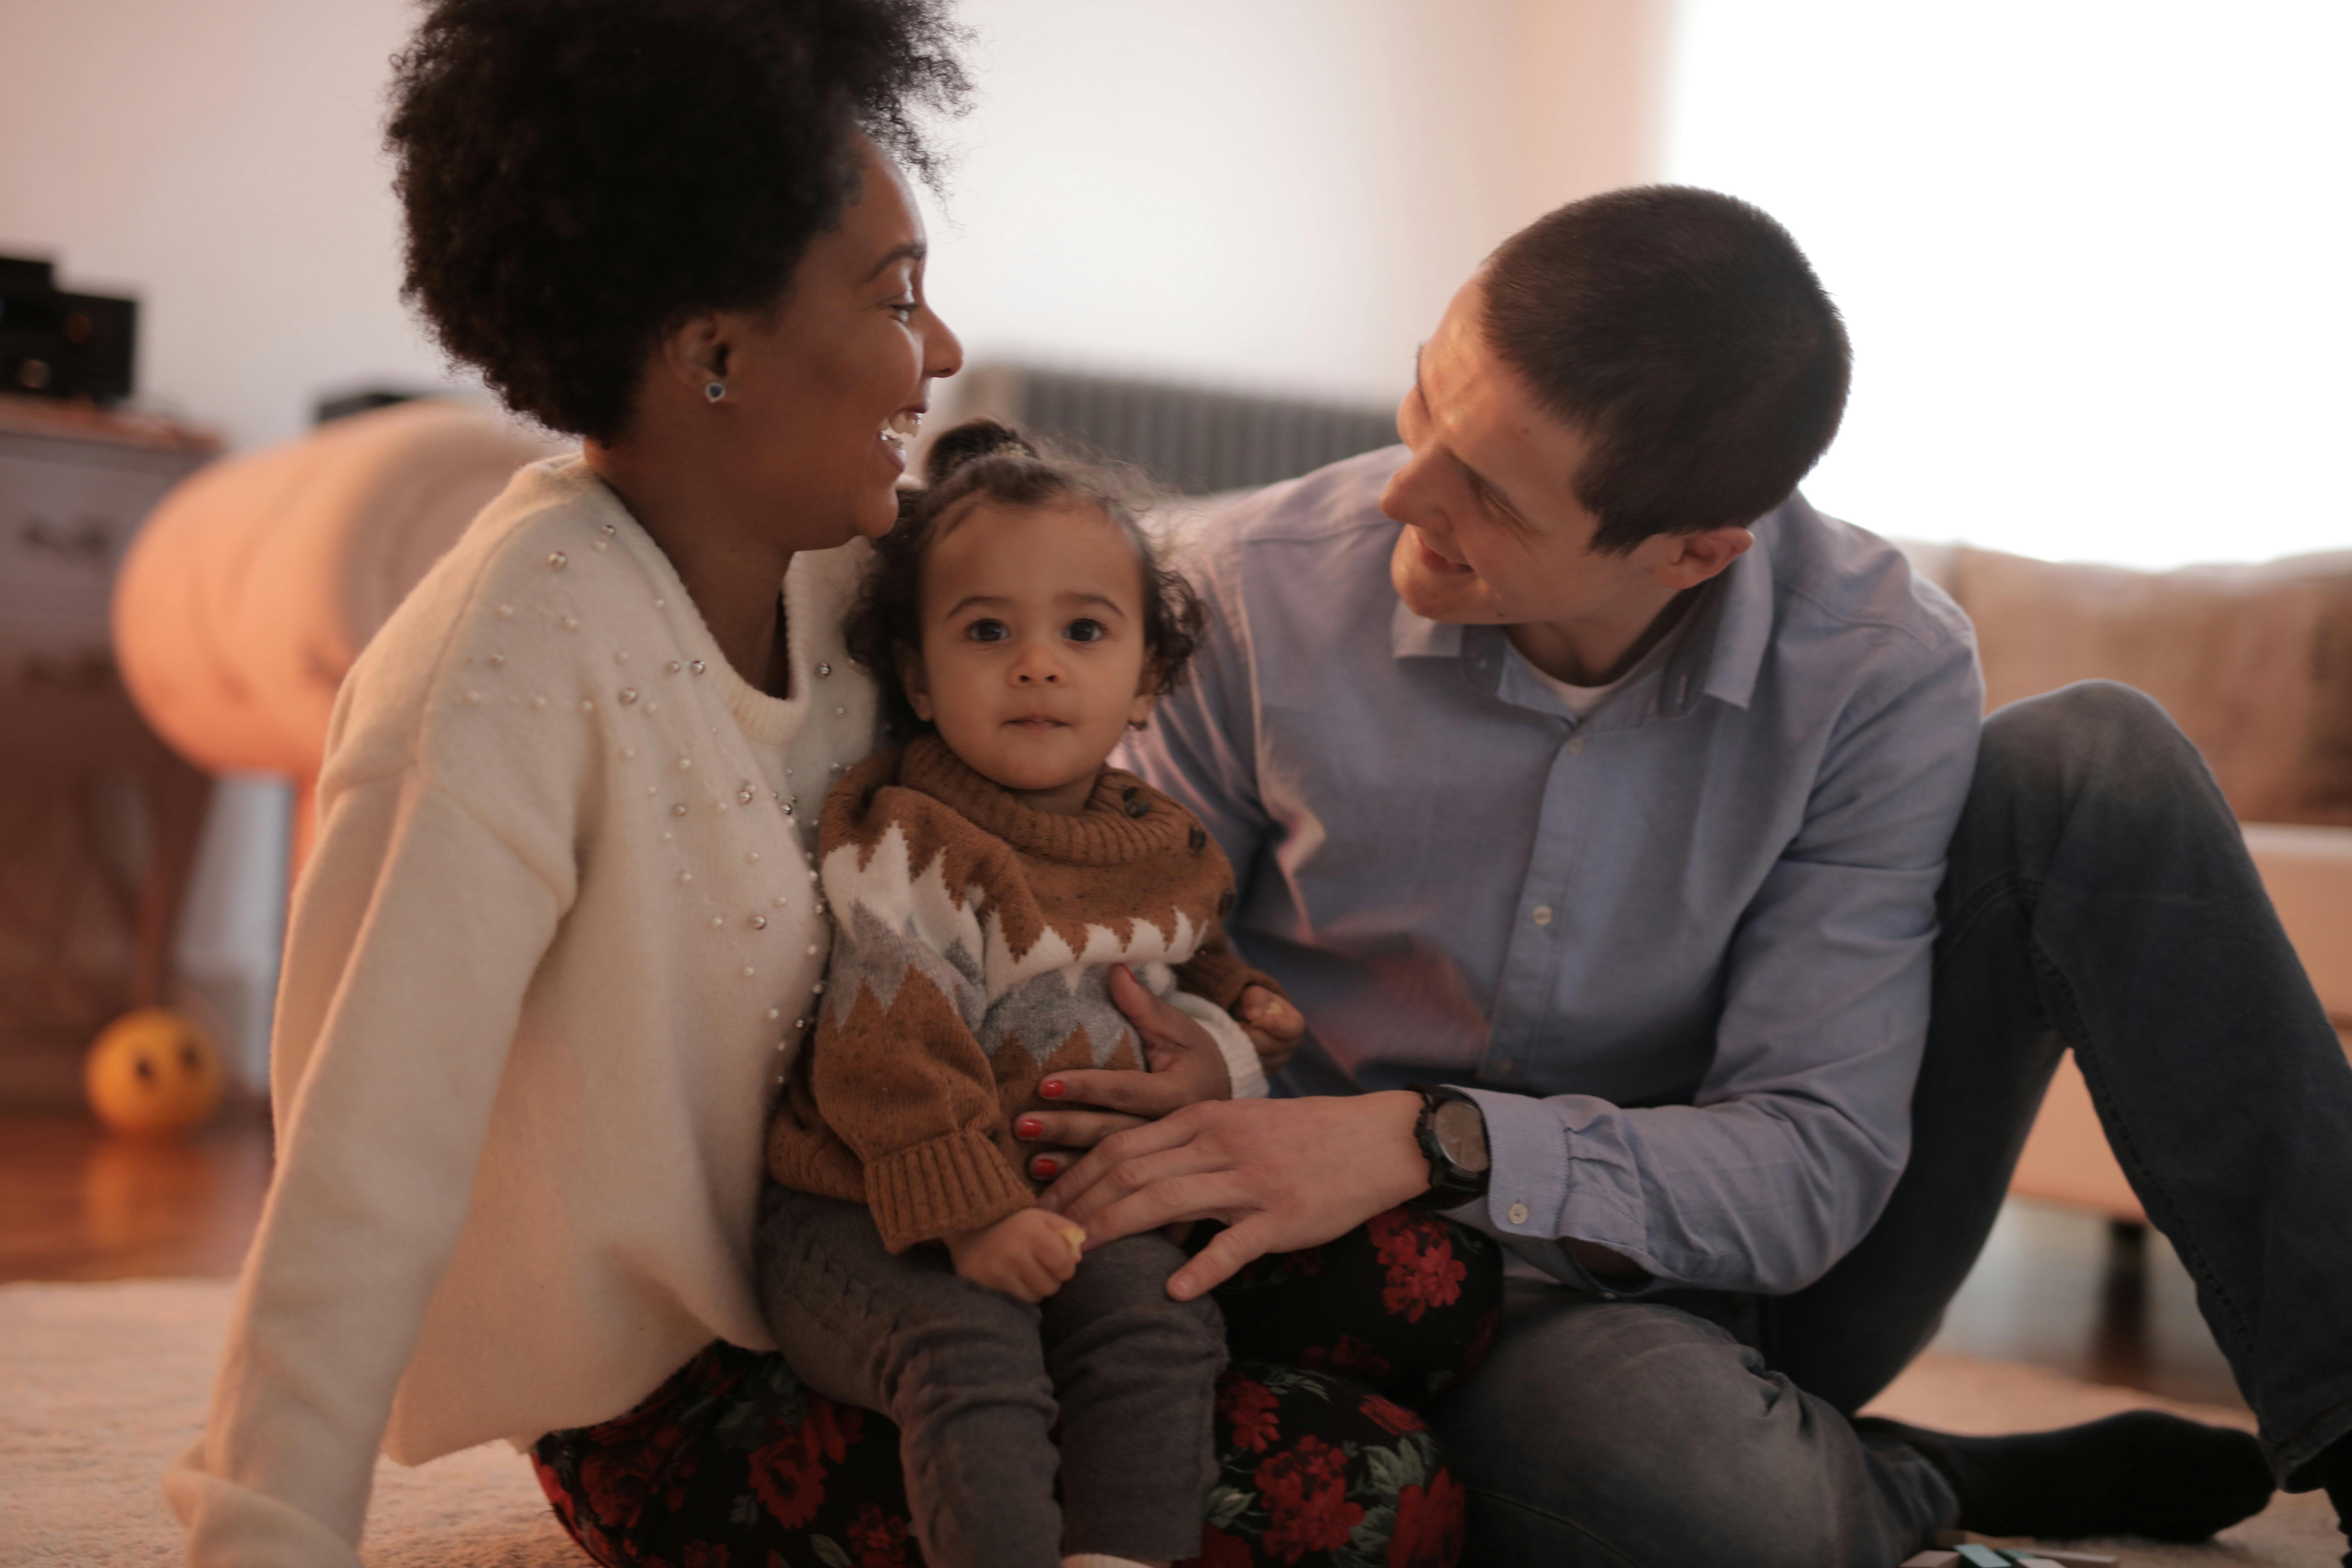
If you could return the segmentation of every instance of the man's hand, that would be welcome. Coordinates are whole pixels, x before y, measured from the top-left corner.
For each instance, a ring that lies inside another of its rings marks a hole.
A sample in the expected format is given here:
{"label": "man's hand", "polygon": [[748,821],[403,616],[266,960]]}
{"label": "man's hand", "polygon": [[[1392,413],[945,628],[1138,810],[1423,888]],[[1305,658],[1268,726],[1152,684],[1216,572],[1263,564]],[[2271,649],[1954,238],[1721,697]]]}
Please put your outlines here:
{"label": "man's hand", "polygon": [[1242,992],[1236,1011],[1240,1024],[1270,1076],[1288,1061],[1305,1028],[1303,1015],[1282,995],[1262,986],[1249,985]]}
{"label": "man's hand", "polygon": [[956,1272],[962,1279],[1034,1304],[1054,1294],[1076,1271],[1085,1233],[1079,1226],[1042,1208],[1028,1208],[977,1230],[944,1237]]}
{"label": "man's hand", "polygon": [[1150,1071],[1076,1069],[1055,1074],[1040,1084],[1040,1096],[1072,1109],[1032,1111],[1014,1121],[1015,1137],[1048,1146],[1033,1154],[1028,1166],[1035,1178],[1048,1181],[1073,1165],[1079,1152],[1118,1131],[1134,1129],[1191,1103],[1230,1099],[1233,1086],[1223,1052],[1202,1024],[1153,995],[1125,966],[1117,966],[1108,975],[1110,996],[1139,1033]]}
{"label": "man's hand", "polygon": [[1428,1166],[1413,1137],[1422,1100],[1409,1090],[1354,1096],[1196,1104],[1105,1139],[1041,1196],[1041,1205],[1085,1224],[1089,1247],[1173,1222],[1214,1218],[1228,1226],[1170,1279],[1168,1294],[1180,1300],[1200,1296],[1264,1253],[1318,1246],[1428,1190]]}

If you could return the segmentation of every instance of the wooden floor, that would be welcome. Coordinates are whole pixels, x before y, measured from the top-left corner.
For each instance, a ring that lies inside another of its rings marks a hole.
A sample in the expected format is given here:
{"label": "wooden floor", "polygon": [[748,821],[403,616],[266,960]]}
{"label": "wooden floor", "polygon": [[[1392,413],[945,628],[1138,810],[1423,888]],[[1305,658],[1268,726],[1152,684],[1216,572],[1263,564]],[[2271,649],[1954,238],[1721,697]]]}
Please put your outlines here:
{"label": "wooden floor", "polygon": [[269,1177],[271,1154],[268,1127],[257,1110],[223,1116],[201,1134],[184,1142],[137,1142],[110,1137],[84,1115],[56,1112],[0,1112],[0,1280],[93,1280],[131,1278],[234,1277],[253,1234]]}
{"label": "wooden floor", "polygon": [[[154,1144],[112,1140],[78,1114],[0,1112],[0,1281],[234,1276],[258,1217],[270,1166],[269,1131],[257,1112],[226,1119],[188,1142]],[[2012,1201],[1947,1318],[1937,1346],[1963,1353],[2027,1363],[2085,1379],[2135,1387],[2168,1397],[2240,1406],[2228,1370],[2198,1313],[2189,1277],[2160,1236],[2118,1245],[2105,1219]]]}

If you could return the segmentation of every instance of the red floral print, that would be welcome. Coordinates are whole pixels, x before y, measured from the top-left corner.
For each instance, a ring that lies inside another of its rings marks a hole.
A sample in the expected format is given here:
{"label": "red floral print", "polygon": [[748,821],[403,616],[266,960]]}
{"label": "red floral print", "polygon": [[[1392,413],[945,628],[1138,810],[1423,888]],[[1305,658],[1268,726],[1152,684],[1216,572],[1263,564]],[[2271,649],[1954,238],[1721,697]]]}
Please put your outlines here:
{"label": "red floral print", "polygon": [[[1307,1568],[1336,1559],[1391,1568],[1450,1568],[1465,1550],[1465,1495],[1408,1404],[1435,1392],[1487,1352],[1496,1333],[1499,1265],[1493,1244],[1417,1211],[1386,1214],[1321,1248],[1265,1258],[1224,1291],[1229,1320],[1255,1337],[1218,1386],[1219,1483],[1213,1518],[1189,1568]],[[635,1409],[604,1423],[549,1435],[533,1447],[534,1469],[564,1526],[603,1568],[785,1568],[824,1561],[838,1568],[920,1568],[897,1456],[897,1432],[887,1420],[814,1397],[773,1356],[714,1342]]]}
{"label": "red floral print", "polygon": [[863,1508],[856,1520],[845,1528],[847,1535],[858,1553],[856,1568],[906,1568],[909,1525],[907,1520],[887,1513],[878,1506],[869,1503]]}
{"label": "red floral print", "polygon": [[829,1463],[840,1461],[859,1435],[864,1412],[819,1398],[812,1400],[806,1418],[773,1443],[753,1452],[749,1458],[749,1478],[754,1491],[779,1524],[788,1529],[801,1528],[814,1519],[824,1498],[824,1480]]}
{"label": "red floral print", "polygon": [[1363,1374],[1361,1381],[1377,1383],[1388,1376],[1392,1370],[1392,1363],[1369,1342],[1349,1334],[1342,1334],[1338,1343],[1331,1347],[1307,1347],[1300,1353],[1302,1364],[1315,1369]]}
{"label": "red floral print", "polygon": [[1440,1469],[1426,1487],[1408,1486],[1402,1489],[1386,1561],[1390,1568],[1446,1568],[1457,1561],[1466,1543],[1466,1498],[1464,1489],[1447,1470]]}
{"label": "red floral print", "polygon": [[[679,1427],[668,1426],[656,1429],[639,1442],[614,1449],[582,1466],[581,1482],[590,1512],[605,1530],[625,1530],[635,1523],[646,1503],[649,1489],[684,1439]],[[683,1492],[682,1481],[675,1479],[666,1491],[674,1499]]]}
{"label": "red floral print", "polygon": [[1276,1397],[1263,1383],[1238,1377],[1227,1379],[1218,1390],[1216,1410],[1229,1424],[1234,1447],[1253,1452],[1265,1452],[1277,1436]]}
{"label": "red floral print", "polygon": [[1490,1352],[1501,1315],[1500,1307],[1494,1307],[1482,1315],[1463,1356],[1460,1376],[1466,1377],[1480,1367]]}
{"label": "red floral print", "polygon": [[753,1490],[772,1516],[785,1529],[799,1529],[811,1522],[824,1500],[824,1466],[812,1460],[799,1435],[794,1433],[748,1456],[748,1478]]}
{"label": "red floral print", "polygon": [[1423,1428],[1423,1423],[1418,1415],[1377,1394],[1367,1397],[1360,1407],[1361,1414],[1391,1434],[1400,1436]]}
{"label": "red floral print", "polygon": [[1270,1457],[1256,1468],[1257,1490],[1273,1516],[1258,1544],[1263,1556],[1294,1564],[1307,1552],[1330,1552],[1345,1546],[1366,1510],[1347,1499],[1346,1452],[1315,1436],[1302,1436],[1296,1448]]}
{"label": "red floral print", "polygon": [[1374,1216],[1367,1226],[1387,1275],[1382,1298],[1385,1310],[1417,1324],[1429,1308],[1449,1306],[1458,1299],[1468,1267],[1454,1256],[1449,1234],[1443,1221],[1397,1209]]}
{"label": "red floral print", "polygon": [[1248,1542],[1243,1538],[1229,1534],[1213,1525],[1204,1527],[1202,1551],[1199,1556],[1182,1564],[1181,1568],[1255,1568],[1256,1559]]}

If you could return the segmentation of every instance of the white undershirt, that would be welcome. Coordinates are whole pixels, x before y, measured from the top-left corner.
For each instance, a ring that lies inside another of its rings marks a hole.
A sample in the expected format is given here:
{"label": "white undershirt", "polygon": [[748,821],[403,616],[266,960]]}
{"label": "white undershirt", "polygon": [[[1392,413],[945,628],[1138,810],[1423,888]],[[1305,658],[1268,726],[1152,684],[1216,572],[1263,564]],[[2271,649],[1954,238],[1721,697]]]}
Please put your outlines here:
{"label": "white undershirt", "polygon": [[1537,668],[1530,662],[1528,668],[1537,679],[1557,695],[1562,703],[1580,723],[1631,677],[1631,673],[1601,686],[1578,686],[1555,678]]}
{"label": "white undershirt", "polygon": [[1543,671],[1521,652],[1520,657],[1531,675],[1554,693],[1580,724],[1613,694],[1658,658],[1662,649],[1676,640],[1670,636],[1661,639],[1616,680],[1596,686],[1580,686],[1564,681]]}

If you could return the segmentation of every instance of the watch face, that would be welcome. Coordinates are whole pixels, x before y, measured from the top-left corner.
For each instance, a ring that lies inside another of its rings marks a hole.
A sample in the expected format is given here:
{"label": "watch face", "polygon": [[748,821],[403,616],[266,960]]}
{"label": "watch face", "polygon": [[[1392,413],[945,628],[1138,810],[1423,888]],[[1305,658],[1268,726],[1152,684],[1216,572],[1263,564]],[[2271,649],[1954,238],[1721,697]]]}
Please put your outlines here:
{"label": "watch face", "polygon": [[1465,1100],[1448,1100],[1439,1106],[1433,1116],[1433,1124],[1439,1144],[1446,1158],[1459,1169],[1474,1173],[1486,1170],[1490,1158],[1486,1140],[1484,1116],[1475,1103]]}

